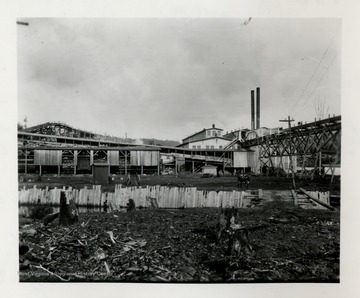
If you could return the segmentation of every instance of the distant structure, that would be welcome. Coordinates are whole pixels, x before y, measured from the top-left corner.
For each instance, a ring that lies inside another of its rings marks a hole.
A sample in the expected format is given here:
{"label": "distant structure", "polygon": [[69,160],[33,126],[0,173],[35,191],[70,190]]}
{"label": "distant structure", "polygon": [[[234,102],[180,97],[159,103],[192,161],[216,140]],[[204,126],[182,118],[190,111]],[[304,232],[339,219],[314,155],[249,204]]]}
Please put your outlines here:
{"label": "distant structure", "polygon": [[182,140],[182,143],[177,146],[183,148],[196,149],[223,149],[232,139],[227,137],[223,137],[222,134],[223,129],[215,127],[213,123],[211,128],[206,128],[189,136]]}

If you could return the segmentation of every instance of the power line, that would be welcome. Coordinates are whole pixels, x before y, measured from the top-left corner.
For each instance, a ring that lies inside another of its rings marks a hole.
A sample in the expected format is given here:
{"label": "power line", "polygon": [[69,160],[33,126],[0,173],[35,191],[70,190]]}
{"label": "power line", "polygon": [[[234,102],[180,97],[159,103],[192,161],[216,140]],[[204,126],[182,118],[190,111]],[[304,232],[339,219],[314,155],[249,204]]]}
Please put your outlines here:
{"label": "power line", "polygon": [[333,40],[337,33],[337,31],[332,37],[328,45],[319,62],[316,68],[302,92],[300,96],[298,98],[295,104],[290,112],[291,114],[295,108],[302,97],[309,86],[315,75],[321,64],[331,45]]}
{"label": "power line", "polygon": [[313,89],[311,93],[307,98],[302,106],[304,106],[315,91],[321,82],[325,75],[328,71],[332,63],[333,63],[339,52],[339,51],[335,54],[334,58],[331,61],[320,79],[317,84]]}

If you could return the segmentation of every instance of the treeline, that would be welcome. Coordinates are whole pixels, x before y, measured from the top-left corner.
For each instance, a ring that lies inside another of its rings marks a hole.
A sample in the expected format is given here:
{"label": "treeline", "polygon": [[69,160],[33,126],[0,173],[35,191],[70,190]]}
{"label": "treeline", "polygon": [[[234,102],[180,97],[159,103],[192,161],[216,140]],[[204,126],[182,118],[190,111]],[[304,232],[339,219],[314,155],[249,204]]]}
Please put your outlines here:
{"label": "treeline", "polygon": [[[106,141],[110,141],[122,143],[135,144],[140,143],[146,145],[165,146],[174,147],[180,144],[178,141],[170,140],[163,140],[152,138],[142,138],[139,140],[131,138],[124,138],[102,134],[95,133],[93,137],[91,138],[98,140]],[[18,121],[17,127],[18,131],[22,131],[25,129],[24,125],[19,122]]]}
{"label": "treeline", "polygon": [[152,139],[143,138],[140,140],[142,140],[144,144],[148,145],[165,146],[174,147],[180,144],[178,141],[168,140],[161,140],[152,138]]}

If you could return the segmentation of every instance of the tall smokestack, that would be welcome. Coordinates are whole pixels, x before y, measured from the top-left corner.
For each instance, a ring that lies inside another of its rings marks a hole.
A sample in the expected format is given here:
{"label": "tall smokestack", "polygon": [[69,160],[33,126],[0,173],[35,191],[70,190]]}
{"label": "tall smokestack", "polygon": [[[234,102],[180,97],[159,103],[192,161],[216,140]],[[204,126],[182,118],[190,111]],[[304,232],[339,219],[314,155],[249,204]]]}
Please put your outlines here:
{"label": "tall smokestack", "polygon": [[256,127],[257,129],[260,128],[260,89],[258,86],[256,89]]}
{"label": "tall smokestack", "polygon": [[254,90],[251,90],[251,130],[254,130],[255,128],[255,112],[254,101],[255,99]]}

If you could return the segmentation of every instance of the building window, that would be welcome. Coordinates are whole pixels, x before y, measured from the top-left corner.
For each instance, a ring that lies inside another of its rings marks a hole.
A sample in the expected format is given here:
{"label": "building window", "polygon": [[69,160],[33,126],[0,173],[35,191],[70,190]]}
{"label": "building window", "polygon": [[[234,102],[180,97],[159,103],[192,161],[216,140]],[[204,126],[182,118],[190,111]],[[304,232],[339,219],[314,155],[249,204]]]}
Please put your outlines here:
{"label": "building window", "polygon": [[216,131],[212,131],[212,135],[215,136],[216,136]]}
{"label": "building window", "polygon": [[219,145],[219,149],[222,149],[224,147],[221,145]]}
{"label": "building window", "polygon": [[214,149],[214,147],[215,146],[211,145],[211,149]]}
{"label": "building window", "polygon": [[211,136],[211,131],[207,131],[207,136]]}
{"label": "building window", "polygon": [[196,145],[193,145],[192,148],[195,149],[196,149]]}
{"label": "building window", "polygon": [[206,149],[209,149],[209,145],[206,145]]}
{"label": "building window", "polygon": [[199,145],[198,144],[197,149],[201,149],[201,145]]}

